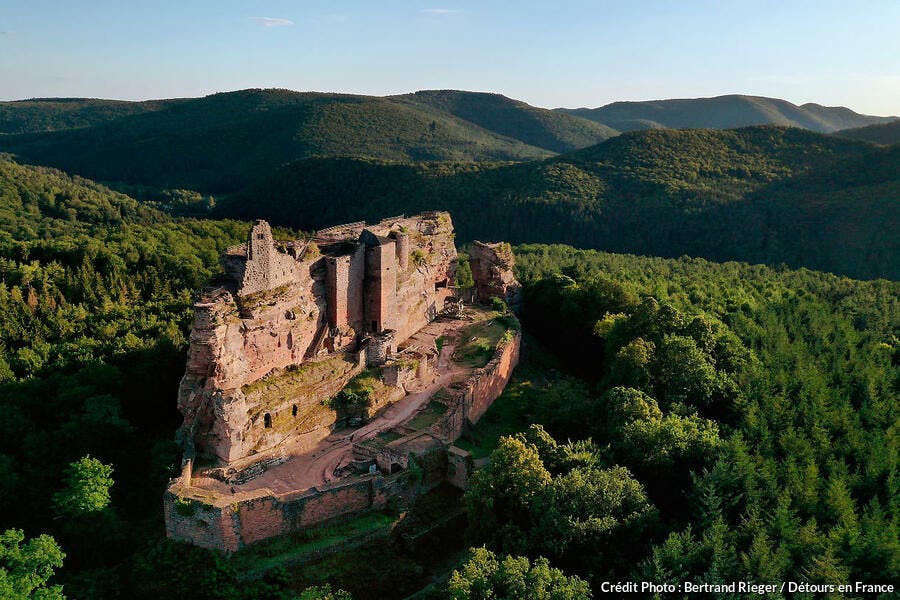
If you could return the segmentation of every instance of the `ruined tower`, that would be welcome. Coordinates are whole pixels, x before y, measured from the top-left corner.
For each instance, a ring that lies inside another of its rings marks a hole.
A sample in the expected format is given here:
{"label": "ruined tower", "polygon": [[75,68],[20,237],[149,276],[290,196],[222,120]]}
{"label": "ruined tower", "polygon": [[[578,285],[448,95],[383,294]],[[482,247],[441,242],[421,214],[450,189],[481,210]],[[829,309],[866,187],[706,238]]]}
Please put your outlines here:
{"label": "ruined tower", "polygon": [[375,334],[394,329],[397,280],[397,252],[394,239],[377,235],[367,229],[360,235],[360,242],[365,245],[366,274],[364,287],[365,301],[365,329],[369,332]]}
{"label": "ruined tower", "polygon": [[[186,452],[221,466],[256,460],[289,436],[307,436],[311,444],[329,433],[335,415],[321,409],[321,404],[368,364],[382,364],[402,342],[436,317],[436,309],[450,292],[443,284],[453,276],[457,260],[449,214],[437,212],[408,217],[396,217],[376,224],[354,223],[318,232],[313,252],[309,241],[276,242],[266,221],[254,222],[246,243],[228,249],[221,259],[228,280],[222,287],[205,292],[197,303],[186,372],[179,389],[179,408],[185,417],[179,436]],[[301,390],[297,366],[335,358],[328,377],[316,381]],[[424,259],[415,266],[410,265],[409,255],[416,250]],[[290,387],[294,397],[282,393]]]}

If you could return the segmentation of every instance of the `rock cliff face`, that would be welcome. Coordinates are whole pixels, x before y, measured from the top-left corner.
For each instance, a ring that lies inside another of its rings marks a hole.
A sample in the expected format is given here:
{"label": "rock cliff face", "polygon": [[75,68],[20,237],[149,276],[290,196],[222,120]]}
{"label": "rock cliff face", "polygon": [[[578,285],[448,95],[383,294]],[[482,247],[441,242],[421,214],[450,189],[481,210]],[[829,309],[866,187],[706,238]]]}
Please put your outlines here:
{"label": "rock cliff face", "polygon": [[[197,301],[186,372],[179,390],[178,406],[185,419],[178,435],[188,457],[221,465],[250,460],[291,436],[305,436],[311,445],[327,435],[337,415],[321,403],[342,388],[346,382],[366,367],[366,356],[384,357],[436,316],[448,294],[457,261],[451,220],[448,213],[438,212],[386,220],[374,225],[356,223],[321,231],[313,242],[276,242],[267,223],[256,221],[245,244],[229,249],[221,261],[229,280],[221,287],[205,291]],[[376,344],[390,342],[376,353],[364,351],[370,339]]]}
{"label": "rock cliff face", "polygon": [[476,298],[483,303],[494,297],[504,300],[510,308],[517,312],[521,302],[521,285],[516,279],[513,273],[514,257],[510,245],[504,242],[491,244],[478,241],[474,241],[470,251],[470,264],[475,284]]}

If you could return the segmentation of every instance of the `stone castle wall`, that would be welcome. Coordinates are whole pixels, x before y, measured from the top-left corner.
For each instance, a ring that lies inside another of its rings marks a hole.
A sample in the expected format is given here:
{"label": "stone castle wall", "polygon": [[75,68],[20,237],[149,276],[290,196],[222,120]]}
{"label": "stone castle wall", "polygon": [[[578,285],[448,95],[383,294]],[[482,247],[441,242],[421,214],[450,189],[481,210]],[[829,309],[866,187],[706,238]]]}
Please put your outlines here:
{"label": "stone castle wall", "polygon": [[484,367],[474,370],[467,379],[450,390],[452,395],[448,405],[448,409],[441,418],[432,425],[431,431],[442,438],[450,440],[456,440],[469,425],[476,423],[493,402],[502,392],[509,380],[515,367],[518,363],[520,354],[521,332],[515,332],[510,339],[500,343],[491,360]]}
{"label": "stone castle wall", "polygon": [[267,538],[296,531],[346,515],[384,507],[391,497],[411,492],[406,473],[387,476],[376,474],[298,493],[280,495],[264,488],[247,494],[210,501],[202,498],[192,498],[191,488],[176,484],[169,487],[165,495],[164,504],[167,537],[187,542],[201,547],[230,553]]}
{"label": "stone castle wall", "polygon": [[[437,464],[442,471],[423,474],[422,482],[410,483],[407,471],[391,475],[374,474],[290,494],[277,494],[265,488],[213,500],[200,496],[193,498],[196,490],[190,486],[190,468],[169,486],[164,499],[166,527],[168,537],[211,549],[233,552],[250,544],[273,536],[282,535],[348,515],[384,507],[392,496],[413,497],[443,480],[464,489],[474,468],[470,454],[448,444],[458,437],[467,426],[477,422],[504,388],[518,360],[521,337],[517,332],[511,339],[499,345],[494,356],[487,365],[473,372],[456,392],[445,415],[431,427],[431,432],[420,432],[409,437],[427,437],[435,443],[424,447],[424,453],[433,454],[436,443],[446,455],[445,461],[426,461],[426,465]],[[395,457],[387,447],[383,452],[386,457],[382,466],[386,471],[395,462],[406,464],[409,449],[399,448]]]}
{"label": "stone castle wall", "polygon": [[[412,496],[443,480],[465,488],[472,469],[471,456],[449,444],[479,419],[504,388],[518,360],[521,336],[517,331],[499,343],[491,361],[452,389],[447,411],[430,429],[418,431],[388,445],[380,463],[385,471],[298,492],[278,494],[267,488],[221,494],[222,486],[192,487],[192,464],[202,465],[204,476],[242,484],[246,477],[282,460],[283,441],[290,439],[292,451],[310,449],[329,434],[338,416],[325,402],[368,366],[382,365],[384,379],[397,392],[379,397],[376,409],[402,397],[403,387],[415,379],[426,380],[430,367],[427,355],[410,348],[393,360],[397,347],[433,319],[449,296],[457,259],[452,223],[448,213],[436,212],[410,217],[394,217],[373,225],[355,223],[320,231],[311,242],[276,242],[267,223],[256,221],[245,244],[228,249],[221,262],[229,280],[222,287],[204,292],[196,304],[186,370],[177,403],[185,419],[178,433],[187,460],[181,476],[170,483],[164,501],[167,536],[209,548],[232,552],[260,540],[363,511],[384,507],[391,497]],[[512,275],[512,255],[507,244],[475,244],[472,263],[477,295],[482,301],[499,296],[515,307],[520,287]],[[425,457],[423,478],[414,482],[408,471],[387,476],[397,466],[405,468],[410,456]]]}
{"label": "stone castle wall", "polygon": [[[376,346],[385,331],[392,331],[391,343],[368,355],[381,362],[410,335],[434,319],[448,291],[445,285],[453,276],[457,259],[450,215],[438,212],[409,217],[398,217],[370,226],[358,223],[324,232],[316,241],[322,252],[308,252],[306,243],[276,243],[269,227],[264,221],[256,221],[245,244],[229,249],[221,262],[231,281],[222,288],[207,293],[196,303],[186,371],[179,390],[178,405],[185,419],[178,435],[188,457],[198,456],[219,466],[244,459],[252,454],[264,452],[285,438],[284,431],[274,432],[275,416],[294,406],[290,398],[284,398],[283,406],[262,405],[244,389],[267,377],[281,377],[285,370],[341,352],[354,351],[367,335],[374,334]],[[327,427],[334,422],[334,417],[320,410],[318,426]],[[297,427],[311,428],[307,422],[298,418]],[[344,378],[335,373],[334,380],[342,386]]]}

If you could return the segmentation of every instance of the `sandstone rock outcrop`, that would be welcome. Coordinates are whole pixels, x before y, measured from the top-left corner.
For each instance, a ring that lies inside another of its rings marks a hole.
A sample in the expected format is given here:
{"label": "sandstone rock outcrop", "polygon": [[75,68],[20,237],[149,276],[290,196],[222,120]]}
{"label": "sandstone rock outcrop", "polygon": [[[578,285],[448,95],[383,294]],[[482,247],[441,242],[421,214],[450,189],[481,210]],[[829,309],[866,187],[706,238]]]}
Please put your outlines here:
{"label": "sandstone rock outcrop", "polygon": [[521,291],[522,287],[513,274],[514,258],[511,247],[508,243],[485,243],[478,241],[474,241],[471,248],[469,260],[475,284],[475,296],[478,301],[485,302],[494,297],[500,298],[513,310],[517,312],[521,302]]}
{"label": "sandstone rock outcrop", "polygon": [[[521,335],[514,315],[499,315],[495,307],[465,307],[452,291],[457,260],[452,223],[448,212],[431,212],[409,217],[396,217],[371,225],[357,222],[320,231],[310,240],[276,241],[267,222],[256,221],[246,243],[228,249],[221,259],[225,276],[218,286],[207,288],[196,301],[186,371],[179,390],[178,405],[184,417],[178,436],[185,453],[181,475],[170,482],[163,499],[167,536],[229,553],[267,537],[283,534],[346,515],[385,506],[393,498],[411,498],[444,481],[464,488],[475,465],[470,456],[452,443],[475,423],[501,393],[518,361]],[[475,243],[471,259],[477,298],[483,302],[498,296],[516,309],[521,287],[512,274],[513,258],[509,245]],[[463,331],[496,321],[506,324],[496,341],[493,357],[483,366],[456,361],[453,349]],[[460,310],[432,324],[446,305],[457,305]],[[339,424],[343,430],[328,438]]]}
{"label": "sandstone rock outcrop", "polygon": [[336,416],[320,405],[368,365],[388,357],[405,339],[435,318],[449,292],[457,261],[449,213],[436,212],[384,220],[374,225],[356,223],[320,231],[313,241],[275,242],[268,223],[256,221],[246,243],[229,249],[221,260],[228,279],[222,286],[205,291],[196,303],[186,372],[180,387],[178,405],[185,419],[178,435],[188,457],[216,465],[230,464],[263,453],[289,436],[307,436],[311,445],[328,434]]}

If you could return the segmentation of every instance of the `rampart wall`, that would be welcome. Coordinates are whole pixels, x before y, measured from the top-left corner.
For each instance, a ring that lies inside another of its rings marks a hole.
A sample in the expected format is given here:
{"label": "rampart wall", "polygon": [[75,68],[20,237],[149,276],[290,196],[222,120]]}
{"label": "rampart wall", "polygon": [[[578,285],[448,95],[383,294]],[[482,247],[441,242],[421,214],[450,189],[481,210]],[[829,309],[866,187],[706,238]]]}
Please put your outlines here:
{"label": "rampart wall", "polygon": [[[411,498],[444,480],[462,488],[466,487],[473,467],[471,457],[465,452],[448,444],[461,434],[466,426],[477,422],[504,388],[519,358],[521,335],[517,333],[500,345],[486,366],[476,370],[455,390],[447,412],[429,430],[444,442],[424,432],[409,436],[415,438],[427,437],[439,445],[429,444],[420,445],[424,454],[434,457],[436,452],[446,455],[444,460],[425,459],[426,471],[419,481],[411,482],[408,470],[387,476],[380,472],[288,494],[277,494],[266,487],[225,497],[211,498],[190,485],[190,468],[169,485],[164,501],[167,537],[230,553],[269,537],[286,534],[348,515],[384,507],[392,496]],[[385,467],[399,461],[405,466],[409,451],[399,447],[385,450]]]}
{"label": "rampart wall", "polygon": [[384,476],[379,473],[307,490],[303,492],[279,495],[265,488],[228,497],[210,500],[194,494],[195,489],[185,485],[183,480],[169,486],[164,498],[167,537],[184,541],[206,548],[231,553],[257,541],[299,530],[350,514],[384,507],[392,496],[416,493],[417,485],[408,483],[408,473]]}
{"label": "rampart wall", "polygon": [[432,425],[431,431],[444,439],[455,440],[465,431],[466,427],[477,422],[494,401],[502,392],[509,380],[519,360],[521,339],[521,332],[514,332],[510,339],[500,343],[492,359],[483,367],[472,372],[468,378],[451,389],[452,396],[448,403],[448,409],[441,418]]}

